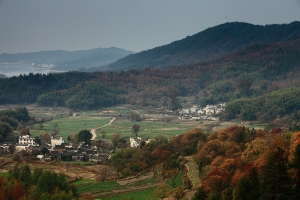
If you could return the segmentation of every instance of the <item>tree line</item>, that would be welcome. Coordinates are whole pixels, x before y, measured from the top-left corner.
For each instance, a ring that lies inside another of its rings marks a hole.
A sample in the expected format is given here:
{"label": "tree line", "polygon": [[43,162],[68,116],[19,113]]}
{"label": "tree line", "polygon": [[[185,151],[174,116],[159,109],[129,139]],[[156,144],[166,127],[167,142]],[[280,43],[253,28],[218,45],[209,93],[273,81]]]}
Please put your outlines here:
{"label": "tree line", "polygon": [[0,142],[9,141],[15,141],[16,139],[13,131],[17,129],[23,130],[23,124],[29,123],[27,122],[31,120],[31,118],[29,115],[29,111],[24,107],[21,107],[13,109],[8,109],[0,111]]}
{"label": "tree line", "polygon": [[[231,102],[226,106],[225,111],[222,115],[223,118],[227,120],[233,119],[237,117],[243,120],[250,120],[269,121],[273,121],[277,116],[281,116],[281,117],[286,115],[291,114],[300,110],[300,98],[299,100],[300,92],[300,88],[290,88],[288,89],[282,89],[263,96],[248,98],[244,98],[237,100]],[[293,120],[297,123],[297,118]]]}

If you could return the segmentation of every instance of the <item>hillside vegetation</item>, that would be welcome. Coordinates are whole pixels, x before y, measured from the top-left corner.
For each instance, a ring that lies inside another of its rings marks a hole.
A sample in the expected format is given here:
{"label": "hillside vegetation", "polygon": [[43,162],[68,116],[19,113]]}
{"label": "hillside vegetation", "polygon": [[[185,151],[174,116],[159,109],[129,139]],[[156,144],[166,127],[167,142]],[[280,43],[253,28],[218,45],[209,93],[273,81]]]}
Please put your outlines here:
{"label": "hillside vegetation", "polygon": [[252,44],[264,44],[294,40],[300,38],[300,22],[294,22],[289,24],[277,25],[268,25],[264,26],[248,24],[249,23],[233,22],[219,25],[205,30],[196,34],[160,47],[127,56],[113,63],[102,69],[111,70],[127,70],[132,69],[155,68],[165,69],[171,66],[185,65],[219,57],[226,54],[240,50]]}

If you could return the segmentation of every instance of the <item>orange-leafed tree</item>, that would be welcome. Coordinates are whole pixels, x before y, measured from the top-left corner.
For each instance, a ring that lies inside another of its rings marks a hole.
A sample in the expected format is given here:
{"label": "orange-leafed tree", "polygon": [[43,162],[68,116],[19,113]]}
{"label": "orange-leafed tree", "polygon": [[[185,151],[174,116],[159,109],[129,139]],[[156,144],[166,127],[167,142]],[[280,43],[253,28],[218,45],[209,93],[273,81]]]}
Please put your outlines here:
{"label": "orange-leafed tree", "polygon": [[224,173],[222,173],[218,168],[214,168],[209,171],[209,172],[206,179],[204,180],[203,181],[201,186],[202,186],[207,189],[211,192],[215,192],[220,193],[229,185],[229,178],[228,174]]}
{"label": "orange-leafed tree", "polygon": [[290,140],[289,158],[288,158],[290,162],[293,162],[294,157],[296,148],[299,143],[300,145],[300,132],[295,132],[297,133],[293,133]]}
{"label": "orange-leafed tree", "polygon": [[286,140],[287,139],[285,139],[280,135],[273,135],[275,136],[271,137],[270,144],[270,149],[272,150],[276,150],[277,147],[280,147],[283,148],[287,153],[289,149],[289,146]]}
{"label": "orange-leafed tree", "polygon": [[199,142],[202,141],[206,141],[207,136],[208,135],[201,130],[203,129],[195,128],[183,134],[184,135],[175,136],[172,141],[173,147],[174,145],[175,150],[183,155],[191,155],[195,153],[196,153],[198,146]]}
{"label": "orange-leafed tree", "polygon": [[270,149],[269,148],[266,140],[261,138],[256,138],[256,139],[250,142],[246,143],[246,148],[242,154],[241,157],[242,161],[246,163],[255,161],[257,159],[266,151]]}
{"label": "orange-leafed tree", "polygon": [[171,152],[167,150],[157,149],[152,152],[153,159],[154,158],[156,159],[156,164],[161,164],[164,169],[169,168],[169,166],[172,160]]}

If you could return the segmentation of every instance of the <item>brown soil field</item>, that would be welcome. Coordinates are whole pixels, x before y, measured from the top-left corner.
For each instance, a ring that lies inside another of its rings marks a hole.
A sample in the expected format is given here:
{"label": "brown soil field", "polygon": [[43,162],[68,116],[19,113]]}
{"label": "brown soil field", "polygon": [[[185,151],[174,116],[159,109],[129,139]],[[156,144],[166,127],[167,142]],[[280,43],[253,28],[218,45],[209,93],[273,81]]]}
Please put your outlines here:
{"label": "brown soil field", "polygon": [[[95,180],[96,178],[96,172],[101,170],[104,166],[108,166],[106,165],[102,165],[98,164],[88,165],[75,164],[63,162],[58,162],[54,161],[48,162],[38,160],[30,161],[26,162],[28,161],[23,160],[19,162],[18,162],[11,160],[13,159],[0,157],[0,171],[3,172],[7,172],[11,169],[17,164],[24,164],[29,165],[30,169],[32,170],[35,168],[40,168],[44,170],[48,170],[53,171],[56,173],[62,173],[64,174],[71,179],[74,180],[83,178],[88,179]],[[116,176],[111,176],[107,179],[111,180],[114,180],[117,176],[116,170],[114,168],[110,167],[110,171]]]}

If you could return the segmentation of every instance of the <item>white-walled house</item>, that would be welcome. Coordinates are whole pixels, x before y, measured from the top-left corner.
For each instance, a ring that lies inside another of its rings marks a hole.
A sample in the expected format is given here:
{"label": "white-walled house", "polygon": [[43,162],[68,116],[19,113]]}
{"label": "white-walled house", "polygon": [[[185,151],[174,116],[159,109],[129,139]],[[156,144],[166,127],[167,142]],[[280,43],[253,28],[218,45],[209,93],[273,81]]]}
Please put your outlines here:
{"label": "white-walled house", "polygon": [[62,137],[53,137],[52,135],[51,140],[51,146],[55,147],[53,146],[58,145],[62,145],[60,144],[64,143],[64,141]]}
{"label": "white-walled house", "polygon": [[16,148],[16,152],[19,152],[23,150],[27,151],[31,145],[29,144],[18,144],[14,147]]}
{"label": "white-walled house", "polygon": [[135,138],[130,138],[130,147],[135,147],[133,148],[140,147],[140,144],[142,140],[140,137],[133,137]]}
{"label": "white-walled house", "polygon": [[30,135],[22,135],[24,136],[19,136],[19,142],[17,142],[21,145],[36,145],[34,140],[35,140],[34,138],[29,136]]}

